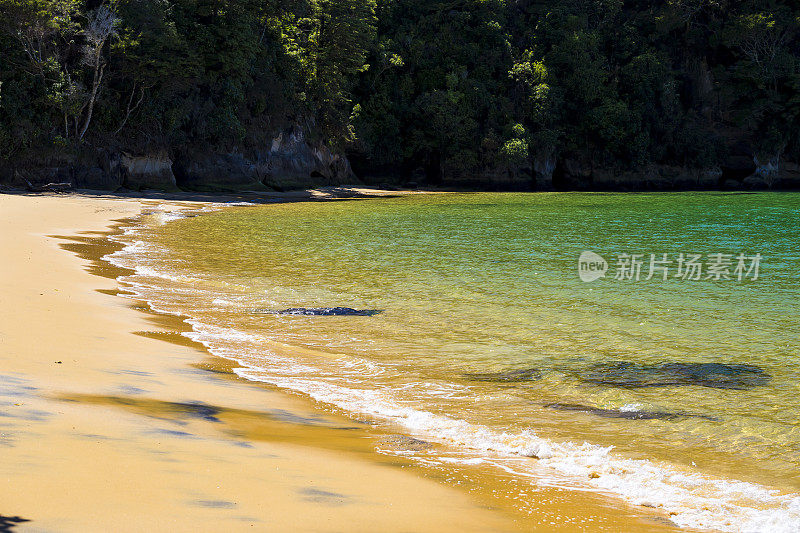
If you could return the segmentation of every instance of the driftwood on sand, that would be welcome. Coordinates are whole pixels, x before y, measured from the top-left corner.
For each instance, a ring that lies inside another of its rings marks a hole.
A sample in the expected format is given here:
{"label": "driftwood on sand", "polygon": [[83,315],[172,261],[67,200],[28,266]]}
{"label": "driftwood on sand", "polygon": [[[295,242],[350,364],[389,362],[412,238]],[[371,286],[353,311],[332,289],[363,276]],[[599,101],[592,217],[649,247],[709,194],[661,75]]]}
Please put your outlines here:
{"label": "driftwood on sand", "polygon": [[26,184],[26,189],[31,192],[55,192],[57,193],[66,192],[72,189],[72,184],[68,182],[63,182],[49,183],[42,185],[33,185],[28,179],[22,178]]}

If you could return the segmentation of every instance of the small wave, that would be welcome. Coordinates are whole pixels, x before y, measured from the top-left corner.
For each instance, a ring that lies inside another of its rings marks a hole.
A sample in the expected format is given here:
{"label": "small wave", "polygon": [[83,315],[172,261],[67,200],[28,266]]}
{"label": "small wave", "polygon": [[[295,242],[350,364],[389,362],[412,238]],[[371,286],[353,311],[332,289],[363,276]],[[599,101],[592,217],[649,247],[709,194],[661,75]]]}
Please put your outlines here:
{"label": "small wave", "polygon": [[152,211],[143,213],[144,217],[146,217],[148,221],[158,225],[164,225],[175,220],[178,220],[186,217],[186,214],[180,211],[162,211]]}
{"label": "small wave", "polygon": [[145,277],[155,277],[179,283],[196,283],[202,281],[200,278],[189,276],[168,273],[148,266],[134,266],[135,275]]}
{"label": "small wave", "polygon": [[272,372],[237,360],[246,367],[235,370],[237,374],[247,379],[268,382],[277,386],[306,394],[319,401],[332,404],[350,412],[370,415],[402,425],[416,436],[478,451],[537,458],[536,469],[546,468],[559,476],[562,484],[569,488],[589,487],[619,496],[633,504],[660,508],[670,513],[672,520],[680,526],[727,531],[785,533],[800,531],[800,496],[782,494],[757,484],[714,478],[695,473],[680,471],[674,467],[645,460],[626,459],[612,454],[612,448],[589,444],[559,443],[537,436],[535,431],[505,432],[401,405],[380,390],[354,390],[330,383],[292,377],[276,376]]}
{"label": "small wave", "polygon": [[188,322],[193,326],[194,331],[185,333],[186,336],[193,340],[206,343],[215,341],[232,342],[245,342],[253,344],[257,344],[266,340],[266,339],[260,336],[243,332],[230,328],[211,325],[191,318]]}

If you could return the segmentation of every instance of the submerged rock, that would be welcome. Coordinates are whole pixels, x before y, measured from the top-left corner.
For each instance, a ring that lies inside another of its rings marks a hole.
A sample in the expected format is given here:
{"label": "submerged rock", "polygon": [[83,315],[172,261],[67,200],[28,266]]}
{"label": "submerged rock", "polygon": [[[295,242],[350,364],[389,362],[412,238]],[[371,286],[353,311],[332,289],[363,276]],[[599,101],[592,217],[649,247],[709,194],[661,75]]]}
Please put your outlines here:
{"label": "submerged rock", "polygon": [[532,368],[530,369],[522,369],[510,370],[492,373],[470,373],[464,374],[465,378],[475,381],[500,382],[507,382],[511,383],[516,382],[531,381],[541,379],[541,372],[537,369]]}
{"label": "submerged rock", "polygon": [[564,411],[576,411],[589,413],[598,416],[608,418],[616,418],[634,420],[673,420],[690,417],[701,418],[712,421],[716,421],[716,418],[703,415],[698,415],[675,412],[651,411],[606,409],[577,404],[551,403],[544,406],[548,408]]}
{"label": "submerged rock", "polygon": [[331,308],[291,308],[279,311],[275,314],[286,315],[313,316],[373,316],[381,312],[381,310],[361,310],[345,307],[333,307]]}
{"label": "submerged rock", "polygon": [[654,365],[646,365],[629,362],[613,362],[593,366],[584,374],[580,376],[582,381],[601,385],[626,388],[681,386],[693,385],[712,388],[742,390],[766,385],[771,376],[760,367],[744,364],[698,363],[666,363]]}

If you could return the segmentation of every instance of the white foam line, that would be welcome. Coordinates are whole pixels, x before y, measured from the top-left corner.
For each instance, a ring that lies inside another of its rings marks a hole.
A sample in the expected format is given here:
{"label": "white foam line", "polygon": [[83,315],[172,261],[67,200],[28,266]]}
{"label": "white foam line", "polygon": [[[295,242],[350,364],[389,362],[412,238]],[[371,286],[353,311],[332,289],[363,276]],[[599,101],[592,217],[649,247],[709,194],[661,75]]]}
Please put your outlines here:
{"label": "white foam line", "polygon": [[306,394],[319,401],[335,405],[349,412],[367,414],[402,425],[416,435],[472,450],[538,458],[536,468],[548,468],[575,481],[579,488],[589,486],[621,497],[632,504],[660,508],[672,514],[672,519],[678,526],[739,532],[795,533],[800,530],[800,495],[781,495],[776,491],[751,483],[714,478],[695,473],[681,472],[670,466],[645,460],[626,459],[611,453],[612,448],[590,444],[558,443],[539,437],[531,430],[514,433],[500,432],[490,428],[400,405],[377,390],[369,391],[349,389],[313,380],[271,375],[267,370],[237,359],[244,367],[235,371],[238,375],[256,381],[267,381],[277,386]]}

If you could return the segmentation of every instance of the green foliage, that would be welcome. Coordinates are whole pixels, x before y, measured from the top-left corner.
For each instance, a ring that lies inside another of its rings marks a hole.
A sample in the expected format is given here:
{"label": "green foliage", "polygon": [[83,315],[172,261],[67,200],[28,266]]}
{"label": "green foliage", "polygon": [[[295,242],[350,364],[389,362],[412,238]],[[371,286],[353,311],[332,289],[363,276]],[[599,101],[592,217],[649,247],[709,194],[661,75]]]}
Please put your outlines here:
{"label": "green foliage", "polygon": [[518,138],[514,138],[505,142],[500,151],[501,161],[510,166],[520,166],[525,164],[529,156],[528,144],[526,140]]}
{"label": "green foliage", "polygon": [[[402,56],[403,66],[364,73],[358,91],[359,113],[354,122],[359,140],[355,148],[376,167],[395,164],[399,169],[436,164],[428,176],[484,172],[556,156],[591,160],[598,166],[639,167],[649,163],[696,166],[721,165],[725,145],[745,140],[759,150],[798,159],[797,100],[798,8],[782,1],[674,0],[665,3],[613,0],[579,0],[519,2],[425,2],[410,0],[387,0],[378,3],[379,45],[368,61],[380,64],[390,52]],[[527,133],[522,136],[508,130],[508,124],[522,124]]]}
{"label": "green foliage", "polygon": [[101,2],[72,0],[0,0],[0,158],[10,162],[78,150],[81,145],[118,146],[133,150],[156,146],[178,151],[264,148],[283,127],[301,126],[308,138],[353,155],[365,173],[387,170],[405,177],[422,169],[429,180],[523,172],[546,159],[578,158],[595,166],[636,168],[647,164],[721,166],[728,146],[744,143],[759,153],[800,160],[800,6],[786,0],[671,0],[656,3],[639,0],[365,0],[105,0],[118,22],[112,35],[95,48],[95,62],[87,61],[90,20]]}
{"label": "green foliage", "polygon": [[400,163],[402,168],[424,168],[431,179],[469,174],[493,164],[497,157],[497,143],[486,134],[500,131],[509,121],[512,109],[508,75],[512,62],[511,45],[508,40],[505,2],[495,0],[469,0],[458,3],[436,0],[382,0],[377,3],[378,39],[367,61],[371,67],[362,74],[356,93],[360,106],[354,125],[358,141],[355,147],[375,166],[385,166]]}
{"label": "green foliage", "polygon": [[321,134],[334,139],[337,133],[346,132],[346,138],[351,137],[348,125],[352,107],[349,93],[357,74],[370,68],[364,62],[374,37],[375,27],[375,0],[318,0],[314,10],[315,23],[309,38],[309,48],[306,62],[307,66],[310,101],[317,119],[316,124]]}
{"label": "green foliage", "polygon": [[[0,0],[0,78],[5,84],[0,113],[0,136],[15,140],[4,147],[2,158],[34,156],[33,148],[45,150],[58,140],[56,149],[77,148],[84,142],[97,145],[120,144],[131,150],[153,145],[182,151],[212,146],[222,149],[265,143],[284,126],[300,123],[321,142],[336,145],[351,137],[349,119],[352,107],[350,90],[359,72],[367,68],[364,61],[374,35],[374,3],[351,0],[297,0],[288,2],[252,0],[113,0],[108,5],[117,20],[113,37],[101,43],[96,62],[88,61],[90,6],[76,0]],[[85,140],[78,134],[87,117],[95,84],[98,101]]]}

